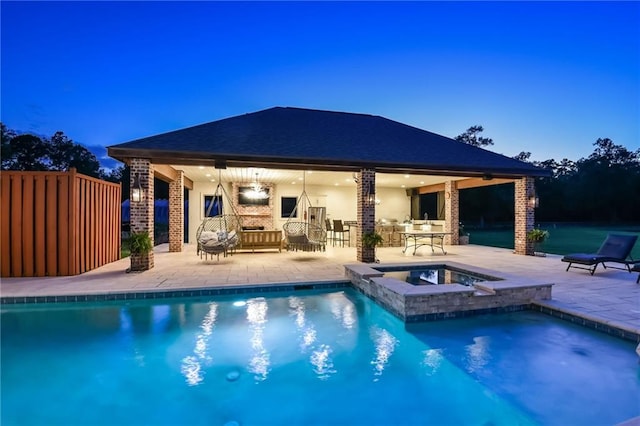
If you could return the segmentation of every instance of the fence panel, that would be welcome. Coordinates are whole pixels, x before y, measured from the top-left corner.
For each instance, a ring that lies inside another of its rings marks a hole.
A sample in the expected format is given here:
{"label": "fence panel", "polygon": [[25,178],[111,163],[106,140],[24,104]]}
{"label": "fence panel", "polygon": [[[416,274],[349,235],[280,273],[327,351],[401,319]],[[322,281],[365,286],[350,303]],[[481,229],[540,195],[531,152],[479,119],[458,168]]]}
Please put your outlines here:
{"label": "fence panel", "polygon": [[121,186],[79,174],[73,169],[69,172],[27,172],[5,171],[0,172],[1,218],[0,266],[2,277],[59,276],[79,274],[120,259],[121,195]]}

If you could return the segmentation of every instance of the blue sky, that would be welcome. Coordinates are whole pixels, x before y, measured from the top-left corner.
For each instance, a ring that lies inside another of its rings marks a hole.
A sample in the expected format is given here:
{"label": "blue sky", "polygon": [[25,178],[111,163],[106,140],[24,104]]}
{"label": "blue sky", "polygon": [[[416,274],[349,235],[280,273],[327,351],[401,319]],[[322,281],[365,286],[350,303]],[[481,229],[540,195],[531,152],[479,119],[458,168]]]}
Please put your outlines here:
{"label": "blue sky", "polygon": [[484,136],[495,140],[491,150],[510,156],[529,150],[534,160],[583,158],[591,154],[595,140],[607,137],[633,151],[640,148],[640,2],[630,2],[227,2],[1,2],[1,119],[8,128],[51,136],[57,129],[103,156],[104,146],[276,106],[289,106],[364,113],[382,116],[453,138],[476,123],[485,127]]}

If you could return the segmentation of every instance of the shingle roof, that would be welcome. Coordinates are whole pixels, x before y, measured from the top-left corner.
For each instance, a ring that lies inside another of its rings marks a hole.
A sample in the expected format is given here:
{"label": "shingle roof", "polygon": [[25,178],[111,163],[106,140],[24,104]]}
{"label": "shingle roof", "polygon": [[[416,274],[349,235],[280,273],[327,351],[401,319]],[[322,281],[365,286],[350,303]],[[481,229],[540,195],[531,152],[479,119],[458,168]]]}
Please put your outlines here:
{"label": "shingle roof", "polygon": [[362,167],[373,167],[377,170],[421,170],[435,172],[465,172],[488,173],[496,175],[547,176],[546,171],[520,161],[417,128],[378,116],[350,113],[283,107],[275,107],[269,109],[228,118],[108,147],[110,156],[121,159],[137,156],[148,157],[172,157],[178,159],[225,159],[238,161],[259,159],[264,162]]}

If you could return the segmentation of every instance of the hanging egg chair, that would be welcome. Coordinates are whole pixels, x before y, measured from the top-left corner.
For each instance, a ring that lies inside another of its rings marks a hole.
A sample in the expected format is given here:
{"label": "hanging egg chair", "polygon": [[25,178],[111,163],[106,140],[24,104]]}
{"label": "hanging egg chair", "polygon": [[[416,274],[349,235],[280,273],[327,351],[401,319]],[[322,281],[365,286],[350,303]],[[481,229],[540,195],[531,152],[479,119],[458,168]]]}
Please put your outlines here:
{"label": "hanging egg chair", "polygon": [[218,260],[221,253],[225,256],[232,254],[239,241],[239,233],[242,229],[242,225],[241,218],[233,206],[233,201],[224,188],[221,181],[221,175],[219,170],[219,175],[218,184],[211,200],[206,207],[205,217],[196,232],[197,250],[197,254],[202,258],[203,254],[206,260],[208,255],[216,255]]}
{"label": "hanging egg chair", "polygon": [[[311,206],[311,202],[306,192],[305,181],[305,176],[303,173],[303,190],[298,200],[294,209],[283,227],[285,235],[285,244],[288,251],[299,251],[310,252],[325,251],[327,234],[325,228],[320,224],[324,223],[324,217],[320,218],[316,217],[315,208]],[[297,212],[302,212],[302,221],[297,218]],[[310,219],[317,219],[313,221]]]}

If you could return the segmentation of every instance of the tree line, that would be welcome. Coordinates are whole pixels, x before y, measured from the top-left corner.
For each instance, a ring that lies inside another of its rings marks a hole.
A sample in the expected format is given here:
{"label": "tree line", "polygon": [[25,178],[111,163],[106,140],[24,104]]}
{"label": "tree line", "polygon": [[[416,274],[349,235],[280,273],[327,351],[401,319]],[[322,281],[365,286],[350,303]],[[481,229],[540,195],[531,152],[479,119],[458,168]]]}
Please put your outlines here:
{"label": "tree line", "polygon": [[[513,158],[528,162],[551,172],[551,177],[536,179],[536,190],[541,203],[536,212],[536,221],[595,222],[611,223],[640,222],[640,149],[633,152],[607,138],[599,138],[594,143],[594,151],[587,157],[574,161],[566,159],[560,160],[530,161],[531,152],[521,152]],[[1,123],[1,170],[65,171],[74,166],[79,173],[113,182],[121,182],[123,200],[129,197],[129,168],[123,165],[108,171],[102,168],[96,156],[83,146],[74,142],[60,131],[48,138],[31,134],[19,134]],[[514,222],[514,196],[513,185],[497,185],[465,190],[460,192],[460,219],[466,223],[487,225]],[[493,139],[481,136],[483,126],[475,125],[456,137],[456,140],[475,146],[482,147],[493,145]],[[157,180],[155,198],[167,198],[168,186]]]}
{"label": "tree line", "polygon": [[[536,192],[541,203],[536,210],[536,221],[547,222],[597,222],[611,224],[634,223],[640,222],[640,155],[640,149],[631,151],[607,138],[599,138],[593,143],[594,149],[590,155],[575,161],[565,159],[558,161],[551,159],[543,161],[530,161],[531,152],[521,152],[513,158],[528,162],[551,172],[551,177],[536,179]],[[514,212],[514,193],[512,185],[499,185],[460,191],[460,219],[473,224],[487,225],[513,222]],[[473,126],[455,139],[481,148],[493,144],[492,139],[481,137],[480,133],[484,130],[482,126]]]}

